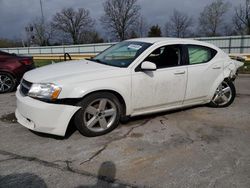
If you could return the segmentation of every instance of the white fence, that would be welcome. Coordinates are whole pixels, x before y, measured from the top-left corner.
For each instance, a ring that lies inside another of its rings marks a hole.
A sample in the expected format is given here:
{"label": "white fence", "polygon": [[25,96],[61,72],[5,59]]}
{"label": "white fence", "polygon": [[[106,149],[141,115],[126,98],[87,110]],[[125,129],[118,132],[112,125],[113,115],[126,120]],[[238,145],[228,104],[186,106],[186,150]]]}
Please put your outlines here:
{"label": "white fence", "polygon": [[221,37],[213,37],[195,38],[198,40],[206,42],[211,43],[222,49],[226,52],[231,54],[235,54],[250,53],[250,35],[247,35],[243,36],[239,36]]}
{"label": "white fence", "polygon": [[73,54],[96,54],[101,52],[109,47],[116,43],[102,43],[98,44],[93,44],[75,45],[71,45],[55,46],[35,47],[28,47],[8,48],[0,48],[0,50],[5,51],[11,53],[26,55],[30,55],[49,54],[62,54],[66,53]]}
{"label": "white fence", "polygon": [[[101,52],[116,43],[101,43],[99,44],[93,44],[75,45],[55,46],[37,47],[33,47],[11,48],[0,48],[0,50],[5,51],[11,53],[30,55],[47,54],[62,54],[66,53],[73,54],[96,54]],[[244,35],[246,36],[241,36],[219,37],[212,37],[196,38],[194,39],[214,44],[224,50],[225,52],[233,54],[236,53],[236,54],[243,53],[250,53],[250,35]]]}

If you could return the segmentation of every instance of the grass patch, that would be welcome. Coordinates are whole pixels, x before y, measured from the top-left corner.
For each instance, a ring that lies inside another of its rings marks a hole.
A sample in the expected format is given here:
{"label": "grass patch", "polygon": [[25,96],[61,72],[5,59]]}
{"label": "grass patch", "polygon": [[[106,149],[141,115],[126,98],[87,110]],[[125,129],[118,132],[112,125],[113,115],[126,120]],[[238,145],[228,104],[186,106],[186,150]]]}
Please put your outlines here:
{"label": "grass patch", "polygon": [[47,65],[52,64],[52,62],[56,62],[55,63],[62,61],[63,60],[52,60],[54,59],[46,60],[36,60],[35,58],[34,62],[36,67],[41,67]]}
{"label": "grass patch", "polygon": [[250,74],[250,62],[248,61],[249,62],[244,62],[243,68],[242,66],[239,70],[239,73],[244,74]]}

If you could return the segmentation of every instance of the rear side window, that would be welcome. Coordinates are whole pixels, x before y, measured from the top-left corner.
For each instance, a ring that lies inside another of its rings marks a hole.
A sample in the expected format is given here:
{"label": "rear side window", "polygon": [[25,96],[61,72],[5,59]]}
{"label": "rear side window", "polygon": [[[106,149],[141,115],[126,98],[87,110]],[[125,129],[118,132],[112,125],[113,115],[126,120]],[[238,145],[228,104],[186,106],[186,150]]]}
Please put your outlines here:
{"label": "rear side window", "polygon": [[213,49],[207,47],[195,45],[189,45],[188,48],[189,60],[189,64],[198,64],[205,63],[211,60],[217,53],[217,51]]}

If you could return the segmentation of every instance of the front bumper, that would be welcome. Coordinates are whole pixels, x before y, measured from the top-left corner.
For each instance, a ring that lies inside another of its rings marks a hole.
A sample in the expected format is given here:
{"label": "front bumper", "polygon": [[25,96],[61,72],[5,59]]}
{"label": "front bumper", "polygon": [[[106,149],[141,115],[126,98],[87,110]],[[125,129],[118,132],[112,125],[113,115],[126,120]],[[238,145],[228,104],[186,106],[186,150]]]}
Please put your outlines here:
{"label": "front bumper", "polygon": [[21,95],[18,88],[16,93],[17,103],[17,108],[15,113],[18,123],[34,131],[46,133],[55,135],[64,136],[65,134],[70,120],[75,113],[80,107],[73,106],[67,105],[56,104],[52,104],[44,102],[31,98],[27,96],[25,97]]}

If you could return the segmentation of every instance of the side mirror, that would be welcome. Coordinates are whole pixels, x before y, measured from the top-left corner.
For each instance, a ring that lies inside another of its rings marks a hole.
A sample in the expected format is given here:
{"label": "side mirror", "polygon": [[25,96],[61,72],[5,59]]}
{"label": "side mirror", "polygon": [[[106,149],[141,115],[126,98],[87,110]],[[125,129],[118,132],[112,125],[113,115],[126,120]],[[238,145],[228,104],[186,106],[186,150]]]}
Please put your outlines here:
{"label": "side mirror", "polygon": [[144,61],[141,65],[141,70],[144,71],[153,71],[157,70],[156,64],[148,61]]}

